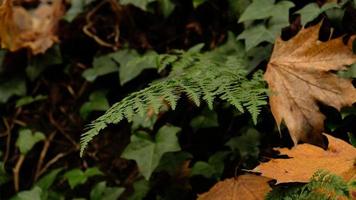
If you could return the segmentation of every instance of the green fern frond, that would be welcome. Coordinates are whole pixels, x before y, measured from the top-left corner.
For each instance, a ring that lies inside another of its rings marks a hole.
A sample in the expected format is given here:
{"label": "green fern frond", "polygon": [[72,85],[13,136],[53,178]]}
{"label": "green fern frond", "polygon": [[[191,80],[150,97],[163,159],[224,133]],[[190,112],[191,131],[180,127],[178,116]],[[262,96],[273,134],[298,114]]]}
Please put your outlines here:
{"label": "green fern frond", "polygon": [[266,200],[326,200],[349,199],[349,189],[347,183],[340,177],[323,170],[319,170],[314,174],[309,183],[303,186],[292,186],[286,187],[284,186],[276,188],[266,195]]}
{"label": "green fern frond", "polygon": [[106,113],[94,121],[89,127],[88,131],[82,135],[81,142],[81,156],[90,141],[102,130],[109,124],[115,124],[126,118],[130,122],[136,113],[143,116],[151,109],[157,114],[162,107],[168,103],[173,110],[175,109],[178,101],[183,93],[199,107],[203,100],[212,110],[214,100],[217,98],[225,100],[236,107],[240,112],[244,112],[244,106],[252,116],[254,122],[256,122],[261,106],[266,104],[266,90],[261,71],[257,73],[250,80],[246,77],[247,75],[238,59],[235,59],[231,56],[227,56],[227,59],[216,59],[210,54],[198,53],[202,46],[197,46],[187,52],[177,51],[172,55],[167,54],[159,56],[159,71],[171,66],[172,68],[170,75],[163,79],[150,84],[147,88],[131,94],[112,106]]}

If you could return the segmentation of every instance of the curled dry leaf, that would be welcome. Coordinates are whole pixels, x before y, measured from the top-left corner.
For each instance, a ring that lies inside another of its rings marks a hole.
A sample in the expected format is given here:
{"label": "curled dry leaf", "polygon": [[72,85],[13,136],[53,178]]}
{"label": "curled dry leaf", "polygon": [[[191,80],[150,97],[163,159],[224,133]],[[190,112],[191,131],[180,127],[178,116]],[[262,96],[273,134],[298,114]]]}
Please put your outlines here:
{"label": "curled dry leaf", "polygon": [[222,181],[219,182],[215,185],[207,192],[199,196],[197,200],[261,200],[265,199],[266,194],[272,190],[268,183],[271,179],[264,177],[251,174],[246,174],[240,176]]}
{"label": "curled dry leaf", "polygon": [[301,30],[295,37],[287,41],[277,40],[265,74],[265,78],[272,93],[270,97],[270,103],[271,109],[278,126],[284,121],[290,133],[292,140],[296,144],[300,141],[309,143],[324,147],[326,146],[322,136],[325,116],[319,112],[318,102],[340,109],[345,106],[351,106],[356,100],[356,90],[353,86],[351,80],[340,78],[331,71],[344,70],[346,65],[350,65],[356,62],[356,56],[352,51],[350,39],[348,46],[344,44],[342,38],[333,39],[326,42],[318,41],[320,25],[309,28]]}
{"label": "curled dry leaf", "polygon": [[14,5],[13,0],[4,0],[0,8],[0,35],[1,47],[9,49],[11,51],[16,51],[23,48],[27,48],[31,50],[32,54],[36,54],[43,53],[55,43],[58,39],[55,33],[60,19],[64,13],[64,4],[63,0],[42,0],[37,8],[33,10],[27,10],[19,5]]}
{"label": "curled dry leaf", "polygon": [[312,176],[317,170],[322,169],[343,177],[347,181],[356,176],[356,148],[340,139],[338,139],[329,135],[326,135],[330,144],[326,151],[319,147],[308,144],[301,144],[291,149],[283,148],[276,148],[281,154],[286,155],[291,158],[283,159],[273,159],[256,167],[253,171],[256,172],[262,173],[263,176],[276,179],[277,183],[300,182],[308,182]]}

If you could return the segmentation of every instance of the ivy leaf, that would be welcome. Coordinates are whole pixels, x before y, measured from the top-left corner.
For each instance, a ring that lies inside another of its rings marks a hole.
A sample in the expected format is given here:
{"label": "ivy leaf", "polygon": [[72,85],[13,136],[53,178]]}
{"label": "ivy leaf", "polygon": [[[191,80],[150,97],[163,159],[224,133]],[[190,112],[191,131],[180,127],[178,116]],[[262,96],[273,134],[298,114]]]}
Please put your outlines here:
{"label": "ivy leaf", "polygon": [[30,96],[27,96],[23,97],[16,101],[16,107],[20,107],[31,104],[35,102],[47,99],[48,96],[42,95],[38,95],[34,97]]}
{"label": "ivy leaf", "polygon": [[54,46],[47,50],[46,53],[37,55],[33,57],[29,60],[29,64],[26,69],[26,73],[29,79],[32,81],[39,77],[40,74],[48,67],[55,65],[61,64],[62,62],[62,56],[61,54],[59,45],[54,45]]}
{"label": "ivy leaf", "polygon": [[142,175],[148,180],[155,169],[158,165],[163,155],[168,152],[175,152],[181,149],[178,141],[177,134],[181,129],[177,127],[169,126],[163,126],[158,132],[153,141],[148,134],[142,131],[141,131],[131,136],[131,143],[127,146],[122,155],[123,158],[135,160]]}
{"label": "ivy leaf", "polygon": [[95,168],[89,168],[85,170],[87,171],[83,171],[79,169],[74,169],[69,171],[64,174],[64,176],[68,181],[69,184],[72,190],[73,189],[78,185],[83,184],[88,180],[88,178],[98,175],[102,175],[103,174],[98,168],[94,167]]}
{"label": "ivy leaf", "polygon": [[182,151],[180,152],[172,152],[164,154],[160,162],[158,167],[156,168],[156,172],[162,171],[166,171],[167,172],[172,176],[174,176],[179,170],[183,165],[185,161],[187,161],[193,158],[193,157],[190,153]]}
{"label": "ivy leaf", "polygon": [[229,152],[225,151],[219,151],[213,155],[209,158],[208,162],[199,161],[195,163],[191,170],[191,176],[201,175],[207,178],[212,178],[219,179],[221,176],[223,172],[224,168],[224,161],[229,154]]}
{"label": "ivy leaf", "polygon": [[352,64],[348,69],[341,71],[338,72],[338,74],[340,77],[347,78],[356,78],[356,64]]}
{"label": "ivy leaf", "polygon": [[118,64],[111,58],[113,57],[115,53],[111,53],[103,56],[101,56],[94,58],[93,65],[93,67],[85,70],[82,75],[87,81],[91,82],[95,81],[96,78],[100,76],[106,75],[115,72],[117,72],[119,69]]}
{"label": "ivy leaf", "polygon": [[251,20],[266,19],[264,18],[270,17],[271,10],[274,8],[274,4],[275,0],[253,0],[252,4],[250,4],[242,14],[240,18],[239,17],[239,22],[243,22]]}
{"label": "ivy leaf", "polygon": [[350,143],[355,147],[356,147],[356,134],[351,133],[349,132],[348,134]]}
{"label": "ivy leaf", "polygon": [[147,11],[148,4],[149,4],[156,1],[157,0],[121,0],[120,3],[120,4],[124,5],[129,4],[131,4],[145,11]]}
{"label": "ivy leaf", "polygon": [[90,200],[103,200],[101,199],[110,200],[117,200],[121,194],[125,191],[125,188],[119,187],[108,187],[106,184],[106,182],[101,182],[96,185],[95,186],[90,193]]}
{"label": "ivy leaf", "polygon": [[333,3],[327,3],[325,4],[320,8],[318,4],[314,3],[312,3],[308,4],[301,9],[296,12],[296,13],[301,15],[301,23],[304,27],[308,22],[310,22],[316,18],[322,13],[330,9],[334,8],[338,8],[340,6],[336,3],[332,2]]}
{"label": "ivy leaf", "polygon": [[118,62],[120,63],[120,70],[119,68],[120,76],[120,81],[121,85],[122,85],[137,77],[143,70],[148,69],[152,69],[150,68],[156,69],[156,65],[158,57],[157,53],[153,51],[149,51],[144,54],[145,55],[140,55],[135,51],[130,50],[132,51],[125,51],[121,54],[119,55],[115,55],[114,59]]}
{"label": "ivy leaf", "polygon": [[250,0],[228,0],[229,4],[229,7],[231,11],[232,11],[234,15],[238,16],[245,11],[248,6],[249,6],[250,2]]}
{"label": "ivy leaf", "polygon": [[175,5],[176,4],[172,3],[172,0],[158,0],[159,2],[160,7],[162,14],[163,12],[164,17],[167,17],[174,11]]}
{"label": "ivy leaf", "polygon": [[66,21],[71,22],[81,13],[84,11],[84,7],[90,3],[94,1],[92,0],[72,0],[70,9],[66,12],[65,16],[63,17]]}
{"label": "ivy leaf", "polygon": [[18,96],[24,96],[26,93],[26,84],[24,79],[19,78],[15,78],[4,82],[0,82],[0,103],[6,103],[10,97],[17,95]]}
{"label": "ivy leaf", "polygon": [[142,179],[133,183],[133,188],[134,192],[128,198],[128,200],[142,200],[146,196],[150,189],[150,186],[148,181],[144,179]]}
{"label": "ivy leaf", "polygon": [[268,29],[276,35],[280,35],[282,27],[283,28],[289,26],[289,10],[296,5],[293,3],[289,1],[283,1],[276,3],[271,12],[271,16],[268,22]]}
{"label": "ivy leaf", "polygon": [[22,191],[16,194],[17,195],[13,197],[9,200],[40,200],[41,198],[42,190],[41,188],[36,186],[30,190]]}
{"label": "ivy leaf", "polygon": [[90,96],[88,102],[84,103],[80,109],[80,115],[85,119],[87,118],[89,114],[93,111],[105,111],[109,108],[109,104],[106,97],[106,92],[104,91],[94,91]]}
{"label": "ivy leaf", "polygon": [[2,68],[4,57],[5,59],[6,51],[4,49],[0,49],[0,74],[3,69]]}
{"label": "ivy leaf", "polygon": [[35,185],[42,189],[43,191],[47,191],[51,187],[59,173],[62,171],[62,168],[57,169],[51,170],[51,172],[47,174],[39,180],[37,181]]}
{"label": "ivy leaf", "polygon": [[219,127],[218,118],[216,112],[207,109],[203,111],[202,114],[196,117],[191,120],[190,124],[193,128],[195,130],[203,128]]}
{"label": "ivy leaf", "polygon": [[239,39],[243,39],[245,40],[246,48],[247,51],[251,49],[259,44],[263,42],[268,42],[273,43],[275,39],[275,36],[269,30],[268,31],[264,25],[260,24],[244,30],[237,38],[239,41]]}
{"label": "ivy leaf", "polygon": [[5,169],[4,164],[3,162],[0,162],[0,186],[5,183],[9,181],[10,178]]}
{"label": "ivy leaf", "polygon": [[208,0],[193,0],[193,4],[194,8],[196,8],[207,1]]}
{"label": "ivy leaf", "polygon": [[242,167],[249,168],[254,166],[259,163],[257,163],[258,158],[260,151],[259,152],[260,138],[260,133],[256,130],[253,128],[249,128],[240,136],[231,138],[225,145],[229,147],[230,147],[234,154],[235,155],[239,156],[239,158],[243,161],[242,165],[244,166]]}
{"label": "ivy leaf", "polygon": [[35,144],[45,139],[45,135],[43,133],[39,132],[34,132],[34,134],[31,130],[27,129],[23,129],[19,131],[19,135],[16,142],[16,145],[19,149],[21,153],[21,154],[25,155],[26,154],[32,149]]}

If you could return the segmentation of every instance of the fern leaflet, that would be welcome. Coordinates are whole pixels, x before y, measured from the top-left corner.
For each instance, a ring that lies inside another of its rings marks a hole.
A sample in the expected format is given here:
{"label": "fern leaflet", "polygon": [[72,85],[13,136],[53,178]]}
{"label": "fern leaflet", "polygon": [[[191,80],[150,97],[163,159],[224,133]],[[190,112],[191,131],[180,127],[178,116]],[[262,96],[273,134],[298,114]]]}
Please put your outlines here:
{"label": "fern leaflet", "polygon": [[257,71],[251,79],[246,78],[247,74],[244,70],[239,59],[228,55],[226,60],[208,53],[198,53],[202,46],[198,46],[187,52],[181,51],[176,51],[172,54],[166,54],[158,56],[158,69],[163,70],[169,66],[173,67],[169,76],[151,84],[145,89],[132,93],[114,105],[103,115],[97,119],[88,127],[88,131],[83,134],[81,138],[81,156],[90,141],[102,130],[108,125],[117,123],[124,119],[131,121],[135,114],[144,115],[152,108],[157,114],[161,107],[168,103],[174,111],[182,93],[184,94],[198,106],[200,105],[203,99],[212,110],[214,99],[219,98],[227,101],[236,107],[239,111],[244,112],[244,106],[252,116],[254,122],[256,123],[261,106],[266,104],[266,91],[265,84],[262,78],[262,73]]}

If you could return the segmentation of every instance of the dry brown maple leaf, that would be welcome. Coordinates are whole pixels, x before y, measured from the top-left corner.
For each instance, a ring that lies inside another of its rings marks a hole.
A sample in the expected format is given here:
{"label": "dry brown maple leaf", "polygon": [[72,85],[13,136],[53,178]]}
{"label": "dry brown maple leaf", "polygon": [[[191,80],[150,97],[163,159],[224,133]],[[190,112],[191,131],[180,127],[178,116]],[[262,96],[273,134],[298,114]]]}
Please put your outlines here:
{"label": "dry brown maple leaf", "polygon": [[198,200],[263,200],[265,196],[271,189],[268,183],[271,179],[264,177],[251,174],[246,174],[240,176],[222,181],[219,182],[215,185],[207,192],[201,195],[199,195]]}
{"label": "dry brown maple leaf", "polygon": [[312,176],[317,170],[322,169],[341,176],[347,181],[356,175],[356,167],[355,163],[356,155],[356,148],[344,141],[328,135],[326,135],[329,141],[329,146],[326,151],[319,147],[308,144],[301,144],[291,149],[285,148],[276,148],[281,154],[286,155],[291,158],[283,159],[272,159],[266,163],[262,163],[252,171],[262,173],[263,176],[277,180],[277,183],[300,182],[308,182]]}
{"label": "dry brown maple leaf", "polygon": [[318,40],[320,25],[301,30],[297,35],[288,41],[276,40],[273,52],[264,76],[272,93],[270,97],[270,104],[272,112],[279,127],[283,120],[290,133],[292,140],[296,144],[300,141],[326,147],[322,136],[324,117],[319,111],[318,102],[334,107],[338,109],[345,106],[351,106],[356,100],[356,90],[353,86],[350,80],[341,78],[330,71],[344,70],[346,65],[356,63],[356,55],[353,54],[351,47],[344,44],[341,38],[333,39],[326,42],[322,42]]}
{"label": "dry brown maple leaf", "polygon": [[43,53],[55,43],[58,39],[55,33],[60,19],[64,13],[64,0],[53,0],[49,3],[43,0],[35,10],[28,11],[20,5],[13,5],[13,1],[9,0],[4,0],[0,8],[0,35],[1,47],[9,49],[11,51],[16,51],[23,48],[27,48],[31,50],[32,54],[36,54]]}

